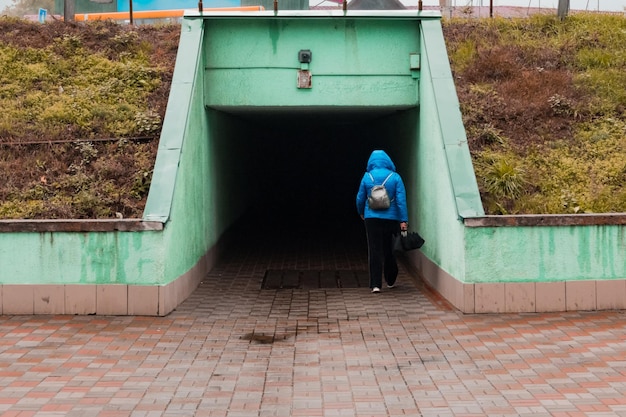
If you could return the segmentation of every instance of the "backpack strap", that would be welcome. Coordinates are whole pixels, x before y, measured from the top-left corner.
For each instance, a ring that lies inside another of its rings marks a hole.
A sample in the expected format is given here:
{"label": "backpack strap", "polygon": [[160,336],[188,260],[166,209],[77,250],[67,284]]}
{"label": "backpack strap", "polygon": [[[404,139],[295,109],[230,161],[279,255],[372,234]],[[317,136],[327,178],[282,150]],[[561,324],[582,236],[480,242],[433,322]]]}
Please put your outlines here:
{"label": "backpack strap", "polygon": [[[382,183],[383,187],[388,180],[393,174],[393,170],[385,179]],[[368,174],[370,177],[374,185],[376,185],[375,180],[371,173],[369,171]]]}
{"label": "backpack strap", "polygon": [[393,174],[393,172],[391,172],[385,179],[381,185],[383,185],[383,187],[388,180]]}

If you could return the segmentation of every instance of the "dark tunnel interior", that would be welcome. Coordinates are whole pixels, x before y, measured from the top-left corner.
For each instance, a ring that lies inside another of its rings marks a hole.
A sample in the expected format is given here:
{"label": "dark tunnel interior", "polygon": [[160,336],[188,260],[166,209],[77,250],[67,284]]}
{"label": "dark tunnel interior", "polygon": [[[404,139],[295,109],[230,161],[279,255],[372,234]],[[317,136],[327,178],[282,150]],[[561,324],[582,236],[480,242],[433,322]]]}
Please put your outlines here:
{"label": "dark tunnel interior", "polygon": [[[263,239],[264,245],[277,245],[285,250],[296,247],[303,241],[313,244],[330,243],[366,253],[366,238],[362,220],[357,214],[355,200],[360,181],[366,170],[368,158],[374,149],[384,149],[401,171],[402,154],[414,131],[414,127],[402,125],[415,120],[416,110],[396,109],[368,109],[310,111],[278,112],[271,110],[251,112],[239,112],[232,114],[239,126],[247,126],[243,143],[253,162],[246,169],[246,177],[255,183],[250,189],[254,196],[245,216],[236,226],[245,232],[238,234],[253,240],[253,235]],[[414,117],[405,117],[408,111]]]}

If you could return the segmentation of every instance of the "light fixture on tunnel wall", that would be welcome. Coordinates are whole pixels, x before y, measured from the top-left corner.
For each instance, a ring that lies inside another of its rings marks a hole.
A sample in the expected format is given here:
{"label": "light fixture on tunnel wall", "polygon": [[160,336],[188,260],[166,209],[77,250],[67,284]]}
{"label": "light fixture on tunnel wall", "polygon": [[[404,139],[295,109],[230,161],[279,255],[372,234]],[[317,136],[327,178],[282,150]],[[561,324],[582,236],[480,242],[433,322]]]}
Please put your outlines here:
{"label": "light fixture on tunnel wall", "polygon": [[299,62],[304,64],[305,63],[307,64],[311,62],[312,58],[312,54],[311,50],[305,49],[307,50],[300,50],[298,54],[298,58]]}
{"label": "light fixture on tunnel wall", "polygon": [[303,49],[298,52],[298,60],[300,63],[300,69],[298,70],[297,85],[298,89],[310,89],[312,86],[312,77],[309,69],[309,65],[312,59],[312,54],[311,50],[307,49]]}

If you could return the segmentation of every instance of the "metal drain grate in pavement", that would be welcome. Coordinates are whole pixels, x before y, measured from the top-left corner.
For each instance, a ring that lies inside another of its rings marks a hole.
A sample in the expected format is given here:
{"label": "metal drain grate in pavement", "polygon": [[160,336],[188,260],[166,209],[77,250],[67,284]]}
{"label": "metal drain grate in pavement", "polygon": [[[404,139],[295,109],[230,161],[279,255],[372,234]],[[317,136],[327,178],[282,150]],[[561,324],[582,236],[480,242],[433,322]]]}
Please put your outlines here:
{"label": "metal drain grate in pavement", "polygon": [[267,270],[264,277],[262,285],[262,289],[313,289],[336,288],[350,288],[369,287],[369,275],[367,271],[357,270]]}

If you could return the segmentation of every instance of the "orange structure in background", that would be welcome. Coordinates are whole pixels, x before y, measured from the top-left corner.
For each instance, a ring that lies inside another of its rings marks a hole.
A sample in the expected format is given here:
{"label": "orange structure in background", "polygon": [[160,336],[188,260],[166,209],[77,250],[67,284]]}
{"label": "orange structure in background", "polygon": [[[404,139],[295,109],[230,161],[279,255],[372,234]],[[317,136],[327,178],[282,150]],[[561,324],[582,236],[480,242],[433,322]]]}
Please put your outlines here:
{"label": "orange structure in background", "polygon": [[[172,10],[162,10],[140,11],[134,11],[132,15],[134,19],[158,19],[182,17],[184,15],[185,9],[176,9]],[[105,20],[109,19],[114,20],[129,20],[131,16],[130,12],[126,11],[127,12],[109,12],[97,13],[75,14],[75,21],[100,20]],[[204,9],[207,11],[242,11],[246,12],[257,11],[261,11],[265,10],[263,6],[243,6],[241,7],[234,7],[214,8]]]}

